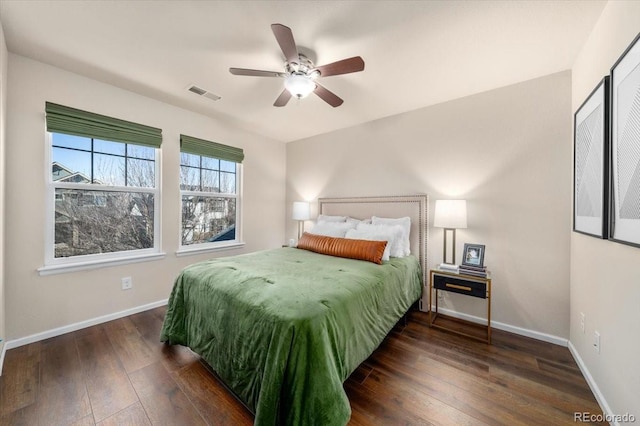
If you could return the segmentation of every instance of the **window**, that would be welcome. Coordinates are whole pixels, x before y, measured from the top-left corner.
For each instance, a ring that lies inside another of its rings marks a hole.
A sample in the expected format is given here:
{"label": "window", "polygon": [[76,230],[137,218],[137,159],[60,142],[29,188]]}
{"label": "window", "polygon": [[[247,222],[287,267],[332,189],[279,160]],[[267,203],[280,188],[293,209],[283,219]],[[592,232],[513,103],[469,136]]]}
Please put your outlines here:
{"label": "window", "polygon": [[243,152],[239,149],[187,136],[181,135],[180,183],[182,208],[181,223],[181,247],[213,248],[240,242],[240,231],[239,210],[240,201],[239,188],[241,164]]}
{"label": "window", "polygon": [[53,104],[47,103],[47,127],[50,144],[50,166],[49,219],[52,223],[47,250],[47,263],[52,265],[76,262],[88,262],[123,258],[159,252],[159,163],[158,159],[161,137],[159,129],[153,129],[159,139],[152,143],[136,139],[137,130],[133,136],[124,134],[118,126],[143,126]]}

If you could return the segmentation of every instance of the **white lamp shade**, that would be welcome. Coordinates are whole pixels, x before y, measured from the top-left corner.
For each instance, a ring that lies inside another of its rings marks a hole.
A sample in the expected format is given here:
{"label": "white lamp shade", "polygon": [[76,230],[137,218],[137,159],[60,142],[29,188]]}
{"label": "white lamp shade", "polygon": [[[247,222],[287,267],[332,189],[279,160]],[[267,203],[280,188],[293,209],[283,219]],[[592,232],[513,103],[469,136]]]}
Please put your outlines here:
{"label": "white lamp shade", "polygon": [[467,213],[466,200],[436,200],[435,206],[434,227],[456,229],[460,229],[467,228]]}
{"label": "white lamp shade", "polygon": [[305,221],[310,219],[310,203],[306,202],[294,202],[293,204],[292,219],[297,220]]}
{"label": "white lamp shade", "polygon": [[288,91],[294,96],[298,98],[303,98],[307,96],[315,90],[316,86],[312,79],[303,74],[298,74],[295,73],[288,75],[285,79],[284,85],[287,91]]}

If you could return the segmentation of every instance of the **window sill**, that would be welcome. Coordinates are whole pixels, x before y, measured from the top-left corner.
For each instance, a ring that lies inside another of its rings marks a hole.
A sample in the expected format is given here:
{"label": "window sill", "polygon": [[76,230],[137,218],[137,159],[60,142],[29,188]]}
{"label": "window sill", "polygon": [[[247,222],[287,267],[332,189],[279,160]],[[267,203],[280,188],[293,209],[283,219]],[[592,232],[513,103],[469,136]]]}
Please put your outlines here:
{"label": "window sill", "polygon": [[154,253],[152,254],[148,254],[110,259],[95,260],[89,261],[51,265],[47,265],[37,269],[40,276],[59,274],[115,266],[163,259],[166,255],[166,253]]}
{"label": "window sill", "polygon": [[193,248],[189,246],[186,246],[176,251],[176,256],[179,257],[199,254],[237,249],[244,247],[245,243],[243,242],[233,242],[228,244],[212,246],[204,247],[199,247]]}

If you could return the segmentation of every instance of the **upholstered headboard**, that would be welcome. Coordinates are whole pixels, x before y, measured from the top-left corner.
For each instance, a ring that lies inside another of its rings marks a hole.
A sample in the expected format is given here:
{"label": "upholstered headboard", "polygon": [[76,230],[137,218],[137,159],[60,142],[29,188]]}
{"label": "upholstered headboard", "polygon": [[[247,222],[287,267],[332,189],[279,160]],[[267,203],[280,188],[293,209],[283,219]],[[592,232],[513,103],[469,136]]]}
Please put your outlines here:
{"label": "upholstered headboard", "polygon": [[318,198],[318,214],[348,216],[358,219],[364,219],[374,216],[396,218],[407,216],[411,218],[411,231],[410,236],[411,252],[419,258],[423,273],[423,279],[426,283],[428,271],[427,267],[428,227],[429,222],[428,215],[428,195],[411,195],[407,196],[365,197],[330,198]]}

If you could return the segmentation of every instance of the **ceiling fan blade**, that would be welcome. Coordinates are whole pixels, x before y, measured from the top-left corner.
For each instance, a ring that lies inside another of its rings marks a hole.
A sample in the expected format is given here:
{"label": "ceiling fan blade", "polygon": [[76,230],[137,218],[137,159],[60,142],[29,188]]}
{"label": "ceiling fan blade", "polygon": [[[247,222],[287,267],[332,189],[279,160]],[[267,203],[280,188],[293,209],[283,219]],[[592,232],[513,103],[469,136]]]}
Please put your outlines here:
{"label": "ceiling fan blade", "polygon": [[276,100],[273,105],[277,107],[282,107],[286,105],[292,96],[290,92],[286,89],[283,90],[283,91]]}
{"label": "ceiling fan blade", "polygon": [[316,82],[316,87],[314,93],[334,108],[340,106],[344,101],[339,97],[332,92],[327,89]]}
{"label": "ceiling fan blade", "polygon": [[291,29],[281,24],[272,24],[271,27],[275,37],[288,62],[293,62],[297,63],[300,61],[299,58],[298,53]]}
{"label": "ceiling fan blade", "polygon": [[354,57],[342,60],[315,68],[315,70],[319,71],[321,77],[324,77],[363,71],[365,66],[363,59],[359,56]]}
{"label": "ceiling fan blade", "polygon": [[248,76],[271,77],[283,77],[287,74],[281,72],[269,71],[249,69],[237,68],[229,68],[230,73],[235,75]]}

